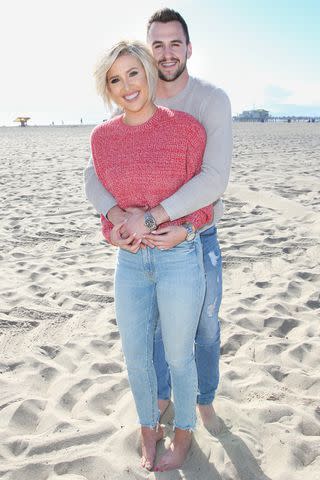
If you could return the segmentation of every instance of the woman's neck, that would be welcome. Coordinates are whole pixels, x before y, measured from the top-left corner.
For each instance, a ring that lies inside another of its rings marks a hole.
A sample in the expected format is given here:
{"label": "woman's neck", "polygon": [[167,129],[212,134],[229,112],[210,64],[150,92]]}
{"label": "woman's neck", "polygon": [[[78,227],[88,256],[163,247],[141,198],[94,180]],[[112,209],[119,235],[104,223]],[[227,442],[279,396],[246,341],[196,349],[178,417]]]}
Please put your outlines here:
{"label": "woman's neck", "polygon": [[149,104],[139,111],[137,112],[130,111],[126,110],[124,111],[123,120],[125,124],[133,126],[142,124],[147,122],[153,115],[156,109],[156,105],[151,102]]}

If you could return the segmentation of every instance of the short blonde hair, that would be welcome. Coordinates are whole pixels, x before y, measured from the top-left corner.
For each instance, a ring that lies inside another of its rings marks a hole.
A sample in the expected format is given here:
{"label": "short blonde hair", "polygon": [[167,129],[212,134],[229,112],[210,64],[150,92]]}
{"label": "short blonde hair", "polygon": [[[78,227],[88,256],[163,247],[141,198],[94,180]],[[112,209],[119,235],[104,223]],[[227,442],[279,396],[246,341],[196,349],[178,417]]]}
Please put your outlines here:
{"label": "short blonde hair", "polygon": [[131,55],[137,58],[143,66],[146,74],[149,92],[149,100],[154,101],[156,94],[156,89],[158,78],[158,71],[153,57],[147,45],[139,41],[125,41],[123,40],[110,48],[101,58],[97,64],[94,71],[94,75],[96,83],[96,88],[98,93],[103,99],[107,106],[110,108],[112,107],[112,100],[108,89],[107,78],[107,74],[115,61],[122,55]]}

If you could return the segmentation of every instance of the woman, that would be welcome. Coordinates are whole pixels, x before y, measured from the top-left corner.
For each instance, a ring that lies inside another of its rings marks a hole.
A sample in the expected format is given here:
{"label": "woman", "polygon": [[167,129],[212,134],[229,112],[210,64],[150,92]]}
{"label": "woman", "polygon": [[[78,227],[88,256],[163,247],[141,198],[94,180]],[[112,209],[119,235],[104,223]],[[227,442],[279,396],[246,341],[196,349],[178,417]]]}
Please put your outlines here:
{"label": "woman", "polygon": [[[127,238],[122,237],[122,225],[113,226],[105,217],[101,216],[103,234],[108,241],[120,247],[118,254],[115,281],[116,314],[131,387],[141,427],[142,449],[142,465],[150,470],[154,463],[157,442],[162,438],[163,432],[159,424],[159,412],[157,402],[157,381],[152,359],[153,355],[153,340],[158,312],[160,320],[167,362],[170,367],[173,388],[175,409],[175,435],[170,448],[165,455],[166,461],[160,460],[162,467],[166,462],[173,468],[179,467],[185,458],[191,443],[191,433],[195,426],[196,414],[197,375],[193,352],[193,344],[204,295],[205,285],[201,244],[198,235],[194,236],[193,229],[199,228],[211,220],[212,208],[206,207],[176,221],[166,223],[179,225],[187,239],[172,249],[162,251],[156,248],[142,248],[142,239],[131,235]],[[147,47],[139,42],[121,42],[108,51],[97,67],[95,74],[98,92],[108,104],[115,103],[124,113],[95,128],[91,136],[92,157],[99,180],[114,197],[121,208],[142,207],[146,209],[145,224],[152,231],[155,227],[150,210],[173,193],[200,171],[206,138],[204,128],[192,117],[184,113],[172,111],[154,104],[155,91],[158,75],[152,56]]]}

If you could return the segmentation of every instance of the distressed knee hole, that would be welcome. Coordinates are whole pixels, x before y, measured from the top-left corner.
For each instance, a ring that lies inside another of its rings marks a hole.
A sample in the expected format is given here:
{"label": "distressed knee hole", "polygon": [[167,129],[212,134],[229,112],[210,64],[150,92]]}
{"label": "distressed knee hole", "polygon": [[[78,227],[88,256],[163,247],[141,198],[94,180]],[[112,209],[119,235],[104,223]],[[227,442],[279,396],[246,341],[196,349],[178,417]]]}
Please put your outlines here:
{"label": "distressed knee hole", "polygon": [[218,255],[217,257],[214,252],[209,252],[209,257],[211,261],[211,262],[214,267],[217,266],[218,259]]}
{"label": "distressed knee hole", "polygon": [[215,312],[217,300],[214,300],[216,301],[213,304],[209,304],[207,308],[207,313],[208,317],[213,317]]}

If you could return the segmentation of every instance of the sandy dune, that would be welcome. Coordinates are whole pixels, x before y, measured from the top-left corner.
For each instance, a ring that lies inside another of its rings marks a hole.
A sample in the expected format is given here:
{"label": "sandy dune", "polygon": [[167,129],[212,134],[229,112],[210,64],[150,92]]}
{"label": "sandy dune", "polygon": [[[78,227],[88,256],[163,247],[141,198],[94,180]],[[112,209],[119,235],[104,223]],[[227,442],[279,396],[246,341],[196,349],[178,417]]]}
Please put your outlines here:
{"label": "sandy dune", "polygon": [[[85,199],[82,188],[82,171],[89,153],[90,127],[59,127],[1,128],[1,195],[4,201],[0,213],[0,274],[0,475],[5,480],[117,480],[154,478],[176,480],[316,480],[320,478],[320,341],[319,337],[320,289],[320,124],[235,124],[234,163],[231,182],[225,198],[226,214],[220,226],[220,237],[224,258],[224,297],[221,312],[222,334],[221,381],[215,405],[223,428],[215,438],[199,424],[188,460],[181,470],[169,473],[148,473],[139,467],[139,442],[134,405],[129,388],[114,315],[113,282],[115,250],[104,243],[100,234],[99,219]],[[166,414],[166,439],[160,450],[168,444],[172,423],[171,411]]]}

